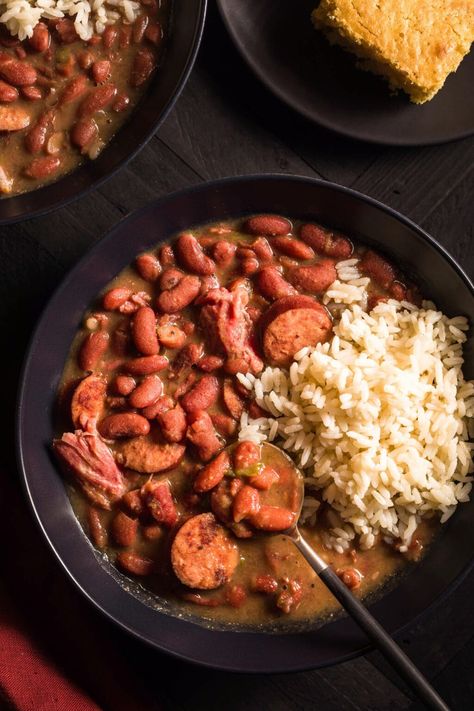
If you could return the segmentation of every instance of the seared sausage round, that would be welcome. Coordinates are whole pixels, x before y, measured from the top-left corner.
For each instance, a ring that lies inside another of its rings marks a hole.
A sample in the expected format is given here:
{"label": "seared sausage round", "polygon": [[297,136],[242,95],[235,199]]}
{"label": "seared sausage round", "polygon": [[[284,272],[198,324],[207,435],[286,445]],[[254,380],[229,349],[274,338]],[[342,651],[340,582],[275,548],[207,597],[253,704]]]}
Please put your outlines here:
{"label": "seared sausage round", "polygon": [[291,309],[276,317],[266,329],[263,335],[263,348],[266,359],[272,366],[288,366],[296,353],[305,346],[314,346],[318,343],[326,340],[331,330],[331,320],[325,309],[321,305],[319,310],[312,308],[305,308]]}
{"label": "seared sausage round", "polygon": [[238,548],[227,532],[216,520],[212,513],[204,513],[189,519],[179,530],[173,542],[171,550],[171,560],[173,569],[176,575],[183,584],[193,589],[215,589],[226,583],[231,579],[239,560]]}

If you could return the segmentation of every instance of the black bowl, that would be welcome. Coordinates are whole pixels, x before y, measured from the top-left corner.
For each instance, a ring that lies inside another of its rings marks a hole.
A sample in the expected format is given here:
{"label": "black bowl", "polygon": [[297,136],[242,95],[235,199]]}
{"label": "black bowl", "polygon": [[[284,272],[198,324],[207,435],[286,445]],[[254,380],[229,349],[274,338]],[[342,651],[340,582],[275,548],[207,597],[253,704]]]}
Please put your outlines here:
{"label": "black bowl", "polygon": [[[444,249],[412,222],[378,202],[341,186],[306,178],[264,175],[228,179],[195,187],[155,202],[126,218],[81,260],[53,296],[34,334],[24,368],[18,407],[18,456],[29,500],[42,530],[65,570],[87,597],[110,619],[147,643],[183,659],[228,670],[268,672],[298,670],[333,664],[368,650],[367,640],[350,619],[340,617],[313,631],[284,634],[215,631],[156,610],[141,597],[123,588],[124,579],[98,558],[75,518],[61,477],[50,456],[55,394],[69,347],[86,308],[105,284],[141,251],[187,227],[239,215],[265,211],[321,221],[385,251],[420,283],[423,290],[448,314],[464,314],[474,323],[474,288],[468,277]],[[397,586],[371,606],[372,612],[391,633],[406,626],[441,598],[472,566],[474,545],[473,502],[462,505],[446,525],[424,560],[399,582]],[[472,335],[466,346],[466,376],[473,377],[472,349],[474,341]]]}
{"label": "black bowl", "polygon": [[207,0],[174,0],[172,6],[170,34],[163,63],[158,69],[144,95],[125,124],[121,127],[96,160],[84,162],[80,167],[56,181],[36,190],[7,198],[0,199],[0,225],[34,217],[62,206],[83,195],[88,191],[97,187],[135,156],[146,144],[164,120],[182,91],[193,66],[202,36],[206,12]]}

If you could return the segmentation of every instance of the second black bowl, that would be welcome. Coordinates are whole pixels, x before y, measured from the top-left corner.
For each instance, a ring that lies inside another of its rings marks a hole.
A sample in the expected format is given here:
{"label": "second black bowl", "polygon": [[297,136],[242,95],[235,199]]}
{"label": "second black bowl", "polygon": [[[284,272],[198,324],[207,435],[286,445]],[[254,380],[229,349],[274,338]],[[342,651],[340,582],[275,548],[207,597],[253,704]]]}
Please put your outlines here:
{"label": "second black bowl", "polygon": [[75,170],[54,182],[35,190],[0,200],[0,225],[34,217],[62,206],[95,188],[135,156],[145,145],[164,120],[184,87],[194,63],[201,39],[205,19],[207,0],[174,0],[172,7],[170,35],[163,63],[155,73],[150,85],[127,121],[107,145],[96,160],[86,161]]}

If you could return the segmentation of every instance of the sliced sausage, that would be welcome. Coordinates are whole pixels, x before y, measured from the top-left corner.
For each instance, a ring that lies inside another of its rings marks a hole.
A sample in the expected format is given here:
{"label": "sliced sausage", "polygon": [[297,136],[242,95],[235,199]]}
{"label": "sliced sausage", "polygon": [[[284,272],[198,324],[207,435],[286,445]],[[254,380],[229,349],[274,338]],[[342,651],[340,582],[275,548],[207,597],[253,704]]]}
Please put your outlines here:
{"label": "sliced sausage", "polygon": [[90,430],[95,427],[97,421],[101,416],[103,411],[106,389],[106,382],[99,377],[94,375],[89,375],[80,382],[74,392],[71,403],[71,415],[75,430],[76,429]]}
{"label": "sliced sausage", "polygon": [[160,444],[153,441],[147,437],[143,436],[134,438],[117,446],[117,461],[123,465],[138,472],[146,474],[155,473],[171,469],[179,463],[184,455],[185,447],[179,444]]}
{"label": "sliced sausage", "polygon": [[219,380],[214,375],[204,375],[196,384],[193,388],[182,397],[181,404],[185,411],[189,413],[201,410],[207,410],[216,402],[220,388]]}
{"label": "sliced sausage", "polygon": [[224,528],[218,524],[212,513],[204,513],[189,519],[179,530],[173,542],[171,550],[171,561],[175,574],[184,585],[196,589],[215,589],[226,583],[231,579],[239,560],[238,548]]}
{"label": "sliced sausage", "polygon": [[263,333],[269,324],[279,315],[291,309],[308,308],[313,308],[320,312],[321,306],[315,298],[307,295],[296,294],[296,295],[281,298],[273,302],[269,308],[263,313],[258,322],[258,328]]}
{"label": "sliced sausage", "polygon": [[268,362],[274,366],[288,366],[296,353],[305,346],[313,347],[318,343],[326,340],[331,330],[331,320],[325,309],[321,305],[319,310],[312,308],[305,308],[291,309],[276,317],[265,330],[262,343],[265,356]]}
{"label": "sliced sausage", "polygon": [[309,266],[299,266],[289,270],[288,277],[292,284],[299,290],[306,291],[315,294],[319,294],[327,290],[332,283],[337,279],[337,272],[333,261],[329,259],[320,262],[315,265]]}

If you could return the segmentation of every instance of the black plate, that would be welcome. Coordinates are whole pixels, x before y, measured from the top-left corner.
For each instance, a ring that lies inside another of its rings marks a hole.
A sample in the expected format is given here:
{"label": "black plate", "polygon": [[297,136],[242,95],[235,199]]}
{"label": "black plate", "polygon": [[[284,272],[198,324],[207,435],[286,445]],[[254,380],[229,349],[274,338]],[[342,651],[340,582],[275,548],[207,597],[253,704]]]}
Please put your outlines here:
{"label": "black plate", "polygon": [[156,72],[145,94],[133,111],[129,119],[119,130],[96,160],[86,162],[77,169],[55,182],[33,191],[8,198],[0,199],[0,225],[34,217],[46,213],[82,196],[89,190],[97,187],[135,156],[146,144],[164,120],[182,91],[192,68],[201,40],[205,19],[207,0],[173,0],[172,7],[170,34],[163,63]]}
{"label": "black plate", "polygon": [[432,101],[420,106],[412,104],[404,94],[390,95],[387,84],[382,79],[357,69],[352,56],[329,44],[321,34],[315,31],[310,20],[310,13],[318,4],[317,0],[280,1],[268,0],[218,0],[222,16],[237,47],[258,76],[277,96],[307,118],[347,136],[375,143],[404,146],[435,144],[465,137],[474,133],[474,51],[465,58],[456,73],[450,76],[442,90]]}
{"label": "black plate", "polygon": [[[449,314],[465,313],[474,322],[474,287],[456,263],[435,241],[407,219],[374,200],[346,188],[313,179],[282,176],[254,176],[229,179],[201,185],[157,201],[123,220],[77,264],[50,301],[34,334],[24,368],[18,406],[17,439],[19,461],[29,501],[46,538],[68,574],[89,599],[113,621],[142,640],[166,652],[194,662],[230,670],[269,672],[297,670],[328,665],[354,656],[368,649],[366,639],[352,621],[343,617],[309,633],[279,634],[215,631],[157,611],[122,586],[121,581],[128,580],[99,560],[75,518],[60,474],[50,456],[55,394],[68,351],[85,309],[105,284],[141,251],[187,227],[252,212],[269,211],[307,219],[317,219],[387,251],[397,263],[413,272],[426,292]],[[391,633],[415,620],[471,568],[474,548],[474,501],[460,506],[424,560],[397,587],[371,607],[375,615]],[[473,377],[472,338],[467,343],[468,376]]]}

